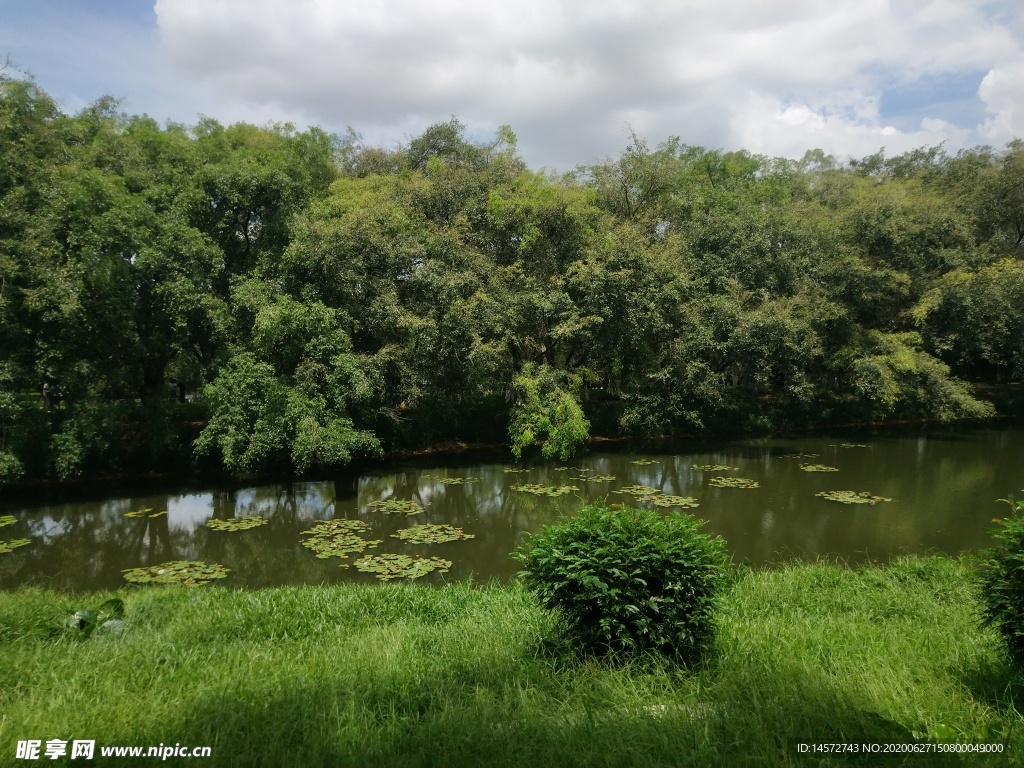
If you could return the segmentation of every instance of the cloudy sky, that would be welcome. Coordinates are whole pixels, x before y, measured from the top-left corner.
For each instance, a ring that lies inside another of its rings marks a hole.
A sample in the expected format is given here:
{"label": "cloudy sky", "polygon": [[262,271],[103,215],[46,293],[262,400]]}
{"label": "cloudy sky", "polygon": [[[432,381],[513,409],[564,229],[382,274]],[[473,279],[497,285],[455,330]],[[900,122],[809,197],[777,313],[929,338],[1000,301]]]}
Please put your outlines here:
{"label": "cloudy sky", "polygon": [[674,134],[688,144],[798,158],[817,146],[841,157],[862,157],[885,146],[888,155],[944,141],[950,150],[984,143],[999,147],[1024,133],[1024,4],[1017,0],[674,0],[115,0],[0,0],[0,56],[7,55],[73,114],[105,93],[121,98],[124,111],[192,124],[200,113],[224,122],[284,120],[341,133],[350,125],[373,144],[407,141],[428,125],[458,115],[475,138],[488,138],[500,124],[510,124],[519,137],[519,150],[532,167],[565,170],[621,152],[630,126],[653,145]]}

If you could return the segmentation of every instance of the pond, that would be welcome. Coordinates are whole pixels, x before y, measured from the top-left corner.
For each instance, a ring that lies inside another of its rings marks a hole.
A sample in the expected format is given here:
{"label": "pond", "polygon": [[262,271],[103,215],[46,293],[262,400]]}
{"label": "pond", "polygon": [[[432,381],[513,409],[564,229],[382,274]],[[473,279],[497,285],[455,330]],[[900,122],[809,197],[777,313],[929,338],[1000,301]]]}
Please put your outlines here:
{"label": "pond", "polygon": [[[681,509],[709,521],[706,530],[723,535],[735,559],[760,564],[800,558],[838,557],[854,563],[913,553],[960,553],[991,545],[986,530],[1010,509],[995,500],[1024,493],[1024,427],[1001,424],[995,427],[848,431],[782,437],[621,445],[593,450],[570,461],[514,464],[502,455],[409,461],[334,480],[235,488],[181,489],[145,494],[113,493],[105,499],[56,503],[0,503],[0,589],[32,584],[64,590],[110,589],[125,585],[125,571],[189,560],[210,564],[216,583],[236,588],[378,580],[410,565],[425,573],[419,583],[513,578],[518,566],[508,556],[524,535],[593,499],[653,508],[668,514]],[[189,575],[187,566],[128,573],[143,582]]]}

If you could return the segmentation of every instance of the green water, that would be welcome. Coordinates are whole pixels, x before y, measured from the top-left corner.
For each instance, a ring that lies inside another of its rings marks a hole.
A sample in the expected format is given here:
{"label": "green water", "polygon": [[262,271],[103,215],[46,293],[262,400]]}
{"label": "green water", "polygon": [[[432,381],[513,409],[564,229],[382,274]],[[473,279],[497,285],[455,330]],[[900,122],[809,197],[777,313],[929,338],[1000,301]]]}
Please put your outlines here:
{"label": "green water", "polygon": [[[231,570],[223,585],[253,587],[375,580],[373,575],[339,567],[360,557],[319,559],[303,545],[304,532],[322,519],[362,519],[369,527],[363,538],[383,542],[364,554],[393,553],[439,557],[453,562],[448,574],[432,573],[418,581],[511,579],[518,567],[507,556],[525,534],[604,495],[611,502],[659,508],[616,491],[639,483],[666,494],[696,499],[699,506],[688,511],[708,521],[708,531],[723,535],[736,559],[763,563],[795,558],[838,557],[853,562],[884,561],[904,553],[961,553],[990,545],[986,530],[1010,508],[994,500],[1024,493],[1024,427],[986,427],[849,432],[709,442],[661,443],[592,451],[568,462],[513,464],[501,455],[400,463],[336,480],[235,488],[182,489],[150,494],[111,493],[108,498],[33,504],[0,503],[0,515],[13,514],[15,523],[0,528],[0,540],[29,539],[30,543],[0,556],[0,589],[33,584],[68,590],[116,588],[124,584],[121,570],[179,560],[219,563]],[[440,544],[411,544],[392,537],[399,529],[424,523],[454,525],[475,538]],[[211,531],[205,521],[257,514],[269,522],[246,531]],[[425,510],[418,515],[386,514],[368,505],[388,498],[417,501]],[[842,504],[814,494],[844,489],[890,499],[873,504]],[[523,483],[577,488],[557,498],[512,489]],[[757,482],[757,488],[713,487],[713,477],[741,477]],[[801,463],[838,468],[834,472],[803,472]],[[735,470],[703,471],[694,465],[728,465]],[[125,518],[125,512],[152,509],[145,517]],[[612,480],[570,479],[594,475],[616,478]],[[818,455],[805,458],[789,457],[793,453]]]}

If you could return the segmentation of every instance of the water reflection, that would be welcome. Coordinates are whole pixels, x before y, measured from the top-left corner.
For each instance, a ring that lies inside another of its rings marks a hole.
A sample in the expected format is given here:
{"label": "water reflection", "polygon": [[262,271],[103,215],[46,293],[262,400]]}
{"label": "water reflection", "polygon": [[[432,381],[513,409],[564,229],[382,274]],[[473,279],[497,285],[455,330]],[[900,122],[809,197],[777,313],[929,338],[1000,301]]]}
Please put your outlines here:
{"label": "water reflection", "polygon": [[[994,502],[1024,485],[1020,457],[1024,452],[1024,431],[1017,426],[993,429],[858,433],[653,446],[644,451],[608,451],[584,456],[563,467],[537,463],[508,473],[509,465],[495,462],[444,466],[424,462],[395,465],[377,472],[320,482],[300,482],[31,506],[0,505],[0,514],[15,514],[16,524],[0,529],[0,538],[30,538],[33,544],[0,556],[0,588],[39,583],[62,589],[118,588],[122,569],[181,559],[221,563],[232,570],[224,584],[249,587],[374,580],[371,575],[340,567],[340,559],[319,560],[301,544],[302,534],[320,520],[339,518],[364,520],[381,546],[367,553],[393,553],[441,557],[455,562],[450,574],[424,577],[425,584],[468,578],[479,580],[512,578],[518,566],[507,557],[524,535],[596,498],[635,504],[633,497],[614,493],[631,484],[647,485],[668,495],[697,498],[701,506],[693,512],[708,521],[707,530],[724,536],[736,558],[760,563],[795,557],[836,556],[855,562],[914,552],[941,551],[955,553],[989,545],[985,531],[1003,510]],[[474,540],[432,545],[409,544],[391,536],[402,528],[423,523],[449,524],[476,536]],[[877,505],[843,504],[814,496],[826,490],[851,490],[894,499]],[[212,518],[225,520],[244,515],[262,516],[269,523],[243,532],[213,531],[204,524]],[[415,501],[425,510],[410,517],[369,508],[369,503],[384,499]],[[576,485],[574,494],[553,497],[512,490],[519,484]],[[716,476],[745,477],[761,484],[755,489],[711,487],[707,481]],[[801,461],[837,466],[840,472],[814,474],[800,470]],[[125,513],[148,508],[167,514],[132,518]],[[734,471],[701,470],[705,464],[737,467]],[[817,454],[817,458],[791,458],[794,453]]]}

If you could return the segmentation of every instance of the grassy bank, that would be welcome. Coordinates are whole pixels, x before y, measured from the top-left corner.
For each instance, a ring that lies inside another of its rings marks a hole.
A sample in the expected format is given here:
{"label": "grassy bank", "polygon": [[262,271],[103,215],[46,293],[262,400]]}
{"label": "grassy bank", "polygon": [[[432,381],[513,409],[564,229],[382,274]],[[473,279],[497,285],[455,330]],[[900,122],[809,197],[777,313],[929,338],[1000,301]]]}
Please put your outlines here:
{"label": "grassy bank", "polygon": [[[716,660],[695,672],[650,662],[618,666],[574,659],[558,651],[551,621],[519,587],[432,589],[406,586],[299,588],[236,592],[218,588],[126,590],[124,633],[80,638],[53,630],[75,609],[95,606],[110,595],[68,596],[29,590],[0,594],[0,765],[31,765],[14,757],[20,739],[95,739],[98,745],[208,744],[213,758],[169,760],[162,764],[234,766],[401,766],[936,765],[1008,765],[1024,763],[1023,688],[1002,658],[995,633],[977,629],[977,600],[967,567],[955,560],[912,558],[881,568],[852,569],[822,564],[745,572],[723,597]],[[881,757],[860,754],[800,757],[798,742],[907,743],[915,739],[1004,744],[1003,755]],[[159,764],[159,758],[141,758],[132,765]]]}

